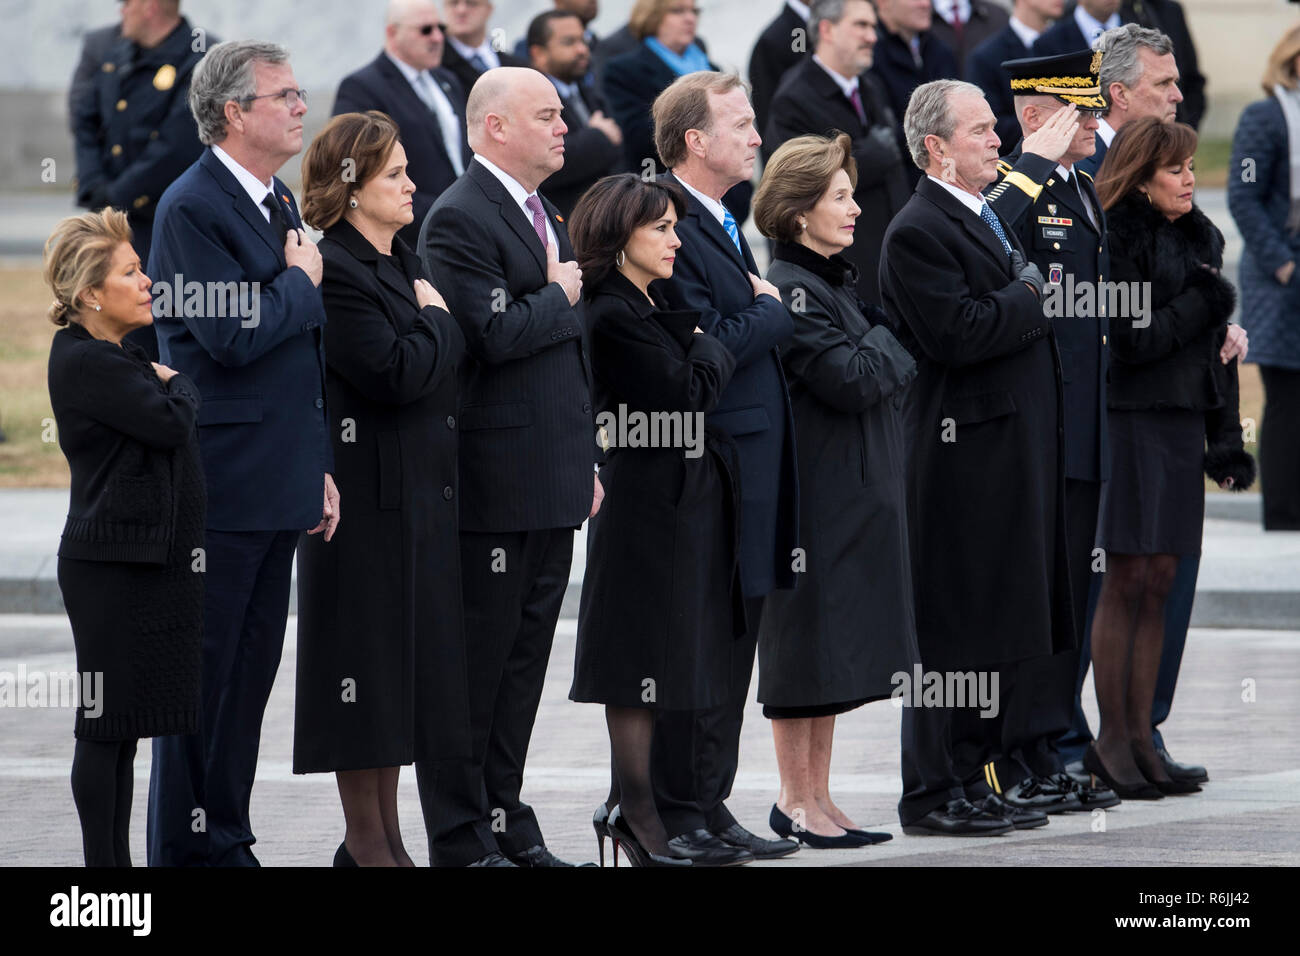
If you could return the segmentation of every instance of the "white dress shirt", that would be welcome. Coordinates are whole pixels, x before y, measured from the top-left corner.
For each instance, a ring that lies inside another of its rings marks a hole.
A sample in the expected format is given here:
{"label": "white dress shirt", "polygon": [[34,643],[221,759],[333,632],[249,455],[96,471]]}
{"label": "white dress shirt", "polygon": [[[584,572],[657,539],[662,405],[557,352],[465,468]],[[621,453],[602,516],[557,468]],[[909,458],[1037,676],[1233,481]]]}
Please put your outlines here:
{"label": "white dress shirt", "polygon": [[1040,31],[1035,30],[1018,20],[1014,15],[1009,18],[1009,25],[1027,49],[1031,47],[1035,40],[1042,35]]}
{"label": "white dress shirt", "polygon": [[1074,18],[1087,44],[1091,46],[1098,36],[1104,31],[1122,26],[1121,18],[1118,12],[1114,13],[1103,23],[1085,11],[1081,5],[1076,5],[1074,12]]}
{"label": "white dress shirt", "polygon": [[461,123],[452,104],[433,76],[428,71],[418,70],[401,60],[384,52],[403,75],[421,100],[436,114],[445,149],[458,177],[464,171]]}
{"label": "white dress shirt", "polygon": [[1108,122],[1105,117],[1100,117],[1097,133],[1100,135],[1107,148],[1109,148],[1117,132]]}
{"label": "white dress shirt", "polygon": [[[533,213],[525,204],[527,199],[537,194],[528,192],[518,181],[483,156],[476,154],[474,160],[481,164],[498,179],[511,197],[516,202],[531,227],[533,222]],[[558,255],[559,249],[558,238],[551,222],[550,215],[545,215],[549,247],[554,248]]]}
{"label": "white dress shirt", "polygon": [[278,198],[274,196],[272,183],[264,183],[234,159],[218,145],[213,145],[212,149],[215,156],[235,177],[248,194],[253,203],[266,220],[270,223],[270,210],[263,205],[264,198],[269,194],[278,202]]}
{"label": "white dress shirt", "polygon": [[[1077,192],[1094,228],[1097,224],[1095,216],[1095,212],[1083,189],[1079,187],[1076,181],[1072,188]],[[1068,169],[1062,165],[1058,164],[1056,170],[1062,181],[1067,186],[1071,185],[1072,169]]]}
{"label": "white dress shirt", "polygon": [[933,0],[933,10],[949,24],[953,23],[953,12],[954,8],[960,11],[962,24],[969,23],[971,16],[971,5],[970,0]]}
{"label": "white dress shirt", "polygon": [[927,174],[928,178],[951,194],[979,218],[982,208],[985,204],[984,198],[973,194],[956,186],[931,175]]}
{"label": "white dress shirt", "polygon": [[852,94],[859,89],[859,77],[847,79],[824,63],[815,53],[812,59],[841,89],[846,99],[852,100]]}
{"label": "white dress shirt", "polygon": [[719,224],[723,226],[726,210],[722,202],[706,195],[678,177],[677,182],[698,199],[710,214],[712,214]]}
{"label": "white dress shirt", "polygon": [[452,46],[464,59],[469,60],[475,54],[479,55],[490,70],[501,66],[499,57],[486,35],[482,44],[477,47],[472,47],[447,34],[446,39]]}

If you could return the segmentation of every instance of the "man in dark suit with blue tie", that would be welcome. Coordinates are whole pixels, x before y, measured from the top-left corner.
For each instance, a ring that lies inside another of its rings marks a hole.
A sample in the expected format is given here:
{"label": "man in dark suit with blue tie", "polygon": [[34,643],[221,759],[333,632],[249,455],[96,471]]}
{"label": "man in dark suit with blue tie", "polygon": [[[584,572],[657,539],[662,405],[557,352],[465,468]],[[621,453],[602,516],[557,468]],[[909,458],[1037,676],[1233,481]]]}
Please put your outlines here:
{"label": "man in dark suit with blue tie", "polygon": [[208,494],[205,545],[193,568],[205,577],[201,734],[155,738],[149,807],[148,852],[150,865],[256,866],[249,813],[263,714],[279,664],[287,618],[292,560],[301,531],[332,537],[340,516],[325,405],[321,257],[305,234],[291,192],[273,174],[301,149],[305,102],[283,48],[267,42],[236,41],[215,45],[194,70],[189,100],[205,151],[164,193],[159,203],[148,270],[155,278],[155,319],[162,362],[186,373],[202,392],[199,441]]}
{"label": "man in dark suit with blue tie", "polygon": [[430,0],[392,0],[386,17],[384,50],[371,63],[344,78],[338,88],[332,115],[378,109],[397,122],[408,162],[407,173],[417,187],[413,197],[414,220],[398,233],[414,250],[420,225],[435,200],[464,170],[472,156],[466,141],[464,112],[466,92],[455,75],[440,65],[445,43],[436,5]]}
{"label": "man in dark suit with blue tie", "polygon": [[1065,0],[1016,0],[1008,24],[973,49],[965,61],[965,79],[982,89],[997,119],[995,129],[1001,141],[999,151],[1004,156],[1014,148],[1020,137],[1020,128],[1009,86],[1009,78],[1001,63],[1030,56],[1032,45],[1064,11]]}
{"label": "man in dark suit with blue tie", "polygon": [[680,242],[672,278],[660,286],[671,308],[700,312],[699,327],[722,342],[736,359],[736,370],[706,423],[735,439],[741,465],[740,566],[748,634],[733,641],[730,700],[708,711],[658,713],[652,753],[656,802],[675,855],[690,857],[708,848],[711,858],[731,847],[733,863],[783,856],[798,849],[793,840],[764,840],[740,826],[725,805],[736,773],[742,717],[750,683],[763,597],[775,588],[793,588],[798,555],[798,497],[792,412],[777,347],[793,334],[793,321],[774,286],[758,277],[755,261],[722,197],[732,186],[751,177],[761,138],[753,126],[754,114],[743,83],[734,75],[703,71],[680,76],[654,101],[655,146],[669,181],[679,184],[687,196],[687,211],[675,228]]}
{"label": "man in dark suit with blue tie", "polygon": [[470,92],[467,111],[470,144],[476,154],[466,171],[434,204],[420,231],[419,247],[424,263],[464,333],[470,357],[461,377],[460,444],[460,539],[473,755],[468,761],[416,762],[417,775],[433,866],[570,866],[549,853],[533,810],[520,799],[526,757],[560,609],[569,578],[575,528],[596,511],[603,493],[594,474],[595,432],[583,319],[578,307],[582,281],[561,216],[536,190],[564,161],[562,106],[554,85],[535,70],[509,67],[485,72]]}

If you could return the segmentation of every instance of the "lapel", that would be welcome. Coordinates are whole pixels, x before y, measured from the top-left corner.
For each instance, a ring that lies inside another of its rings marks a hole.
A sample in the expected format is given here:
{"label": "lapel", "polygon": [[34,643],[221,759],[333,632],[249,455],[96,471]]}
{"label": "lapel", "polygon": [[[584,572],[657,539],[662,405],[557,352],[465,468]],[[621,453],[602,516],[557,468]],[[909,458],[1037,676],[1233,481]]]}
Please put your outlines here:
{"label": "lapel", "polygon": [[[851,123],[856,130],[865,133],[867,129],[859,118],[851,103],[845,96],[839,85],[809,56],[802,65],[807,80],[813,91],[826,100],[828,104],[844,122]],[[863,101],[865,113],[867,110],[867,98],[862,95],[863,82],[860,76],[859,81],[859,94]]]}
{"label": "lapel", "polygon": [[[483,191],[487,199],[497,204],[499,216],[529,252],[545,277],[547,269],[545,253],[531,222],[493,173],[479,163],[471,163],[467,172]],[[550,216],[554,216],[553,208],[543,199],[544,208]],[[562,247],[559,251],[563,255]]]}
{"label": "lapel", "polygon": [[[1083,206],[1074,179],[1079,174],[1076,167],[1071,172],[1071,179],[1069,183],[1061,182],[1059,172],[1054,171],[1050,178],[1052,184],[1044,190],[1044,197],[1070,210],[1076,223],[1097,233]],[[1034,211],[1035,217],[1045,211],[1045,207],[1040,203],[1035,204]]]}
{"label": "lapel", "polygon": [[[369,265],[380,282],[418,311],[419,307],[412,283],[406,281],[406,277],[394,267],[387,257],[380,254],[368,240],[346,219],[341,219],[326,231],[325,236],[342,247],[359,262]],[[392,248],[394,253],[403,261],[405,269],[410,270],[413,253],[395,236]],[[417,264],[412,276],[417,276],[421,273]]]}
{"label": "lapel", "polygon": [[[687,198],[687,217],[692,219],[699,231],[715,244],[722,253],[747,274],[752,271],[756,271],[752,264],[752,258],[742,255],[725,230],[712,213],[704,207],[693,193],[683,187],[682,191]],[[681,185],[671,172],[664,174],[665,179],[675,184]],[[743,235],[741,239],[742,248],[745,248]]]}
{"label": "lapel", "polygon": [[[944,189],[930,180],[924,173],[916,188],[918,193],[936,206],[959,224],[997,263],[1003,272],[1010,275],[1010,261],[998,238],[989,225]],[[1017,245],[1012,232],[1004,223],[1004,230],[1014,249]]]}
{"label": "lapel", "polygon": [[[255,205],[247,192],[209,147],[200,157],[200,162],[223,190],[230,195],[234,209],[273,252],[281,266],[285,266],[284,250],[267,219]],[[291,203],[286,200],[287,190],[279,180],[273,177],[272,189],[277,197],[281,197],[282,209],[291,226],[301,227]]]}

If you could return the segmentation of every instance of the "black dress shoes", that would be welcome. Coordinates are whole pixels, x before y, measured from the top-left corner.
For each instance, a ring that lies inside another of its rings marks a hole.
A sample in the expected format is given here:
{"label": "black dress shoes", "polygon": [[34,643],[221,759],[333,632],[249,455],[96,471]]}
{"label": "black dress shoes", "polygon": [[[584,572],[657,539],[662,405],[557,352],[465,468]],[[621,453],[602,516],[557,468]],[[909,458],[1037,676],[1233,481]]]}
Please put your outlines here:
{"label": "black dress shoes", "polygon": [[1096,781],[1094,776],[1085,772],[1083,776],[1085,782],[1081,782],[1067,771],[1057,774],[1053,779],[1060,787],[1069,787],[1072,791],[1079,803],[1078,809],[1086,811],[1109,808],[1121,804],[1121,798],[1113,791]]}
{"label": "black dress shoes", "polygon": [[517,865],[508,859],[498,851],[491,851],[483,857],[469,864],[468,867],[516,867]]}
{"label": "black dress shoes", "polygon": [[1090,744],[1084,755],[1083,766],[1090,773],[1104,782],[1106,786],[1123,800],[1148,800],[1161,799],[1165,796],[1158,788],[1146,781],[1139,785],[1122,785],[1108,773],[1095,748],[1095,744]]}
{"label": "black dress shoes", "polygon": [[1039,810],[1017,807],[1008,803],[996,794],[990,794],[979,800],[973,801],[973,805],[992,815],[1000,814],[1005,818],[1010,821],[1015,829],[1029,829],[1047,825],[1049,821],[1046,813]]}
{"label": "black dress shoes", "polygon": [[1002,801],[1014,808],[1050,814],[1081,810],[1081,802],[1074,789],[1074,782],[1062,773],[1065,782],[1056,778],[1033,776],[1026,778],[1001,794]]}
{"label": "black dress shoes", "polygon": [[332,866],[336,868],[352,868],[359,867],[347,849],[345,843],[340,844],[334,856]]}
{"label": "black dress shoes", "polygon": [[1168,776],[1176,782],[1182,782],[1199,783],[1208,781],[1208,772],[1204,766],[1184,764],[1175,761],[1164,747],[1157,747],[1156,751]]}
{"label": "black dress shoes", "polygon": [[589,862],[581,864],[575,864],[564,861],[556,857],[542,844],[538,844],[508,858],[510,862],[519,867],[595,867],[595,863]]}
{"label": "black dress shoes", "polygon": [[707,830],[701,828],[684,833],[668,840],[668,847],[673,856],[689,860],[695,865],[715,867],[737,865],[751,862],[756,858],[748,850],[730,845],[719,839]]}
{"label": "black dress shoes", "polygon": [[944,808],[933,811],[921,818],[902,826],[903,834],[914,835],[981,836],[995,836],[1010,832],[1014,829],[1012,822],[1000,814],[989,813],[963,798],[949,801]]}
{"label": "black dress shoes", "polygon": [[729,846],[748,851],[754,859],[774,859],[786,856],[797,851],[799,847],[798,843],[789,839],[771,840],[763,839],[747,830],[738,823],[734,823],[722,831],[712,831],[713,836]]}

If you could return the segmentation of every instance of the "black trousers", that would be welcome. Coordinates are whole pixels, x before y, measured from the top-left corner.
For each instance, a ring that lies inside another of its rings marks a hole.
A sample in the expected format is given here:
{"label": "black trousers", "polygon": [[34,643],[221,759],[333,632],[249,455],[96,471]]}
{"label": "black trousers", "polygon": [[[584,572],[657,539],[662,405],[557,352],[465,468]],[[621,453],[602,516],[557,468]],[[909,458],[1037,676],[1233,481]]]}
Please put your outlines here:
{"label": "black trousers", "polygon": [[[1065,762],[1056,749],[1056,740],[1069,729],[1072,722],[1080,649],[1025,660],[1008,666],[1004,673],[1010,689],[990,778],[996,790],[1007,790],[1031,775],[1050,776],[1063,771]],[[1066,478],[1066,528],[1071,596],[1077,645],[1081,644],[1087,617],[1087,605],[1092,578],[1093,556],[1101,489],[1101,483]]]}
{"label": "black trousers", "polygon": [[660,711],[656,713],[652,754],[652,782],[657,808],[670,838],[697,829],[721,831],[736,822],[724,802],[730,795],[738,766],[740,736],[756,651],[758,630],[764,601],[763,597],[745,598],[748,633],[732,641],[732,663],[730,673],[730,698],[719,707],[694,711]]}
{"label": "black trousers", "polygon": [[299,531],[229,532],[207,530],[205,534],[205,584],[201,674],[201,734],[155,737],[149,795],[147,849],[149,866],[256,866],[249,810],[259,748],[262,720],[282,654],[290,594],[292,564]]}
{"label": "black trousers", "polygon": [[511,856],[545,842],[533,809],[520,799],[524,767],[572,559],[573,528],[506,533],[461,532],[460,540],[473,756],[468,760],[416,761],[417,781],[428,837],[431,866],[464,866],[496,850]]}
{"label": "black trousers", "polygon": [[1259,459],[1263,506],[1263,525],[1265,530],[1300,530],[1300,371],[1273,366],[1260,365],[1265,391],[1264,419],[1260,434]]}

